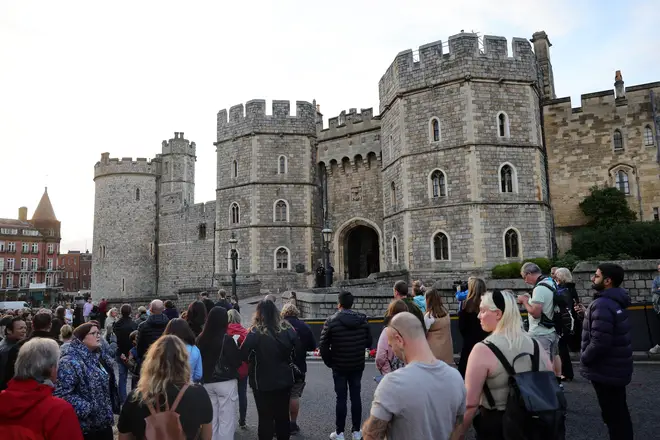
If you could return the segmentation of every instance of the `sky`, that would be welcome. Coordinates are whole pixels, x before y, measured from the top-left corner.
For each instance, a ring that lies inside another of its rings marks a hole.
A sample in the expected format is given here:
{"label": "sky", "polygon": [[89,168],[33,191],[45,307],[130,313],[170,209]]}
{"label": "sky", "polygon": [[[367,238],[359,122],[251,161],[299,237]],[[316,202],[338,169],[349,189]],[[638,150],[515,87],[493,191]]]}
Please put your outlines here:
{"label": "sky", "polygon": [[625,3],[608,0],[519,0],[425,1],[355,0],[348,2],[293,1],[129,1],[4,0],[0,1],[0,161],[0,218],[17,218],[19,206],[28,206],[30,218],[46,186],[57,216],[62,223],[62,251],[92,249],[94,193],[93,166],[105,151],[112,157],[153,157],[161,150],[161,141],[180,131],[197,145],[195,202],[209,201],[215,197],[215,151],[216,115],[219,110],[253,99],[266,99],[268,110],[273,99],[317,101],[326,120],[350,108],[378,108],[378,81],[398,52],[452,36],[462,30],[507,37],[511,48],[511,37],[530,38],[535,31],[545,30],[552,44],[551,55],[557,97],[571,96],[574,108],[580,105],[580,94],[612,89],[616,70],[621,70],[627,86],[660,80],[660,59],[657,55],[658,0],[629,0]]}

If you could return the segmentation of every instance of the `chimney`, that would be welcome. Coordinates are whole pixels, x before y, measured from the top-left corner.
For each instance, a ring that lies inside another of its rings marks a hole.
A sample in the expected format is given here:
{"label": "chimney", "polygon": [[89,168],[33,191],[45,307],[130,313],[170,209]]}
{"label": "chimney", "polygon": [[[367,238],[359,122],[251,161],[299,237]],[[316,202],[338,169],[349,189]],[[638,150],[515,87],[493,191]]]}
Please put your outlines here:
{"label": "chimney", "polygon": [[27,220],[28,207],[20,207],[18,211],[18,220],[26,222]]}
{"label": "chimney", "polygon": [[615,90],[615,96],[617,100],[620,99],[624,99],[625,97],[625,91],[624,82],[622,78],[621,70],[617,70],[615,76],[615,84],[614,82]]}

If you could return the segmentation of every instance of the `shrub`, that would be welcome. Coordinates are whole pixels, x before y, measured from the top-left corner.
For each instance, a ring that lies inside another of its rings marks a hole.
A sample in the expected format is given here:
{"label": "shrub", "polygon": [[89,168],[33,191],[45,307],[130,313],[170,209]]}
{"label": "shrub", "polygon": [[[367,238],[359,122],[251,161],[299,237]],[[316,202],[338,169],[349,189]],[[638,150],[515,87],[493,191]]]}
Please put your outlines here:
{"label": "shrub", "polygon": [[589,260],[605,260],[617,257],[621,259],[622,255],[636,259],[655,259],[660,258],[660,222],[635,222],[628,224],[620,224],[607,227],[583,227],[573,232],[571,253],[582,259]]}
{"label": "shrub", "polygon": [[552,266],[552,262],[546,258],[535,258],[531,259],[526,259],[522,262],[515,262],[494,266],[491,271],[491,275],[493,279],[503,279],[520,278],[520,272],[522,267],[525,262],[531,262],[537,264],[541,269],[544,274],[548,274]]}
{"label": "shrub", "polygon": [[572,271],[580,260],[577,256],[571,253],[566,253],[554,259],[553,266],[558,267],[563,267],[568,269]]}

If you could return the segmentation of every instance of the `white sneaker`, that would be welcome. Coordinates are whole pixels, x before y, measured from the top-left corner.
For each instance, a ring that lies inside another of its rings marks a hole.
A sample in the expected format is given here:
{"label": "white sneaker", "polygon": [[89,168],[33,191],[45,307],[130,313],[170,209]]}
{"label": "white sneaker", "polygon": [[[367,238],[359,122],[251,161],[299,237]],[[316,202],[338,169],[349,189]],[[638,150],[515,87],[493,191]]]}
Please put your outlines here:
{"label": "white sneaker", "polygon": [[657,345],[655,346],[649,350],[649,353],[652,354],[660,354],[660,345]]}
{"label": "white sneaker", "polygon": [[337,434],[336,432],[332,432],[330,435],[330,439],[335,440],[345,440],[344,433]]}
{"label": "white sneaker", "polygon": [[361,431],[354,431],[352,434],[352,436],[353,440],[361,440],[362,438],[362,436]]}

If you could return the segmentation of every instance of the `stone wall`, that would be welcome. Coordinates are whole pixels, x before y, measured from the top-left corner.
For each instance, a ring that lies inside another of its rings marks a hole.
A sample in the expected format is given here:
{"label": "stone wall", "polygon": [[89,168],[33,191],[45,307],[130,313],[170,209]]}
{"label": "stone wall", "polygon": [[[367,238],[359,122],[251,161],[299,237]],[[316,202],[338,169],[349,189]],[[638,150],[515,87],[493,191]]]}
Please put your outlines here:
{"label": "stone wall", "polygon": [[[630,298],[633,303],[646,302],[651,301],[651,288],[653,279],[658,275],[658,264],[660,264],[660,260],[621,260],[610,262],[621,265],[625,271],[625,276],[623,286],[629,292]],[[575,268],[572,273],[576,288],[582,302],[588,304],[592,300],[594,291],[591,289],[592,283],[591,278],[596,271],[597,267],[600,263],[596,262],[581,262]]]}

